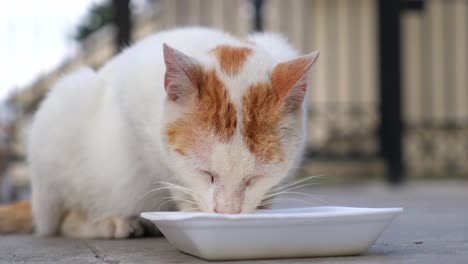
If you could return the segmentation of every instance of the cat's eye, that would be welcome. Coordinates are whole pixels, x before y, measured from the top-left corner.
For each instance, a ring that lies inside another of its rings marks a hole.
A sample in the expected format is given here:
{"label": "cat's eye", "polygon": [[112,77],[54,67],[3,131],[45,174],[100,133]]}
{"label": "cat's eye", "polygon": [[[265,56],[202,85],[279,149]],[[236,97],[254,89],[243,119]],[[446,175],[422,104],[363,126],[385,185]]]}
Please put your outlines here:
{"label": "cat's eye", "polygon": [[201,170],[201,172],[207,176],[208,176],[208,180],[209,179],[211,184],[213,184],[215,180],[215,174],[213,172],[205,170]]}
{"label": "cat's eye", "polygon": [[262,177],[262,175],[255,175],[257,176],[252,176],[247,178],[245,181],[245,186],[248,187],[252,186],[252,185]]}

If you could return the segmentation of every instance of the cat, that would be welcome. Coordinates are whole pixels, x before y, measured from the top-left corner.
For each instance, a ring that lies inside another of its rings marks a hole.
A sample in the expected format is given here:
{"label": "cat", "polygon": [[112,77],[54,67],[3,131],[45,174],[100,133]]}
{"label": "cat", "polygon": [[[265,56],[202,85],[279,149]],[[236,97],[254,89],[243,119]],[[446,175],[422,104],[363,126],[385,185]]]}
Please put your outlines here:
{"label": "cat", "polygon": [[31,127],[28,145],[28,160],[30,168],[32,195],[31,200],[0,207],[0,232],[34,231],[41,236],[60,235],[79,238],[124,238],[141,235],[143,230],[138,216],[141,212],[160,210],[168,207],[177,210],[235,214],[252,212],[261,205],[266,193],[293,173],[298,166],[305,146],[306,117],[305,101],[310,69],[320,55],[317,51],[301,57],[281,35],[272,33],[256,33],[242,39],[217,30],[202,28],[182,28],[157,33],[126,49],[97,71],[85,67],[63,77],[56,83],[38,109]]}

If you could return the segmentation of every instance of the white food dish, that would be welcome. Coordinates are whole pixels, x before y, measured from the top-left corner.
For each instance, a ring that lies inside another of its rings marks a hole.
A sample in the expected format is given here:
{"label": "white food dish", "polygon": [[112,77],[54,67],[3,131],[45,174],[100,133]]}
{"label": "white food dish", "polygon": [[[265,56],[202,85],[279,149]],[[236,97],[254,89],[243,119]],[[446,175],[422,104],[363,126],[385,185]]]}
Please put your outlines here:
{"label": "white food dish", "polygon": [[342,207],[310,207],[302,208],[267,210],[259,210],[254,213],[237,215],[191,212],[143,212],[141,216],[153,222],[165,236],[172,245],[182,252],[208,260],[223,260],[285,258],[352,255],[360,254],[368,249],[375,241],[383,231],[386,226],[401,212],[403,208],[364,208]]}

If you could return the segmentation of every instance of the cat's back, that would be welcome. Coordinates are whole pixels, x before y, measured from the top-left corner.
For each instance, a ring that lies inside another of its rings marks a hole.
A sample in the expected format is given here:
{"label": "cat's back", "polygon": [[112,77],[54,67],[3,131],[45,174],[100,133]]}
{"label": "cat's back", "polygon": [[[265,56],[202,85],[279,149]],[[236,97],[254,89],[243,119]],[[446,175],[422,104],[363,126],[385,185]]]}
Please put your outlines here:
{"label": "cat's back", "polygon": [[101,91],[96,88],[96,72],[89,68],[84,67],[62,77],[55,83],[35,114],[31,127],[28,140],[28,159],[33,167],[40,163],[36,161],[54,160],[59,164],[61,158],[66,158],[65,153],[69,153],[72,149],[76,149],[81,141],[80,133],[88,128],[88,122],[95,111],[98,104],[98,100]]}

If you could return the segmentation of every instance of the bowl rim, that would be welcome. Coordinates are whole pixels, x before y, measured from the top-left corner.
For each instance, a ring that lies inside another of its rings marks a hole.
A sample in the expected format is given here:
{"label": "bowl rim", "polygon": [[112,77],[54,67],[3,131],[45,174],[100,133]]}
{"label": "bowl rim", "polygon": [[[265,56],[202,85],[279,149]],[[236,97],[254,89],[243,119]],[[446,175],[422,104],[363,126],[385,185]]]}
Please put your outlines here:
{"label": "bowl rim", "polygon": [[273,220],[278,219],[293,219],[316,218],[320,218],[346,216],[363,216],[380,215],[397,214],[403,212],[403,208],[396,207],[388,208],[349,207],[339,206],[317,206],[315,207],[304,207],[280,209],[262,209],[249,214],[222,214],[202,212],[191,212],[169,211],[144,212],[140,214],[141,217],[152,221],[175,221],[200,219],[209,220],[265,220],[269,219]]}

